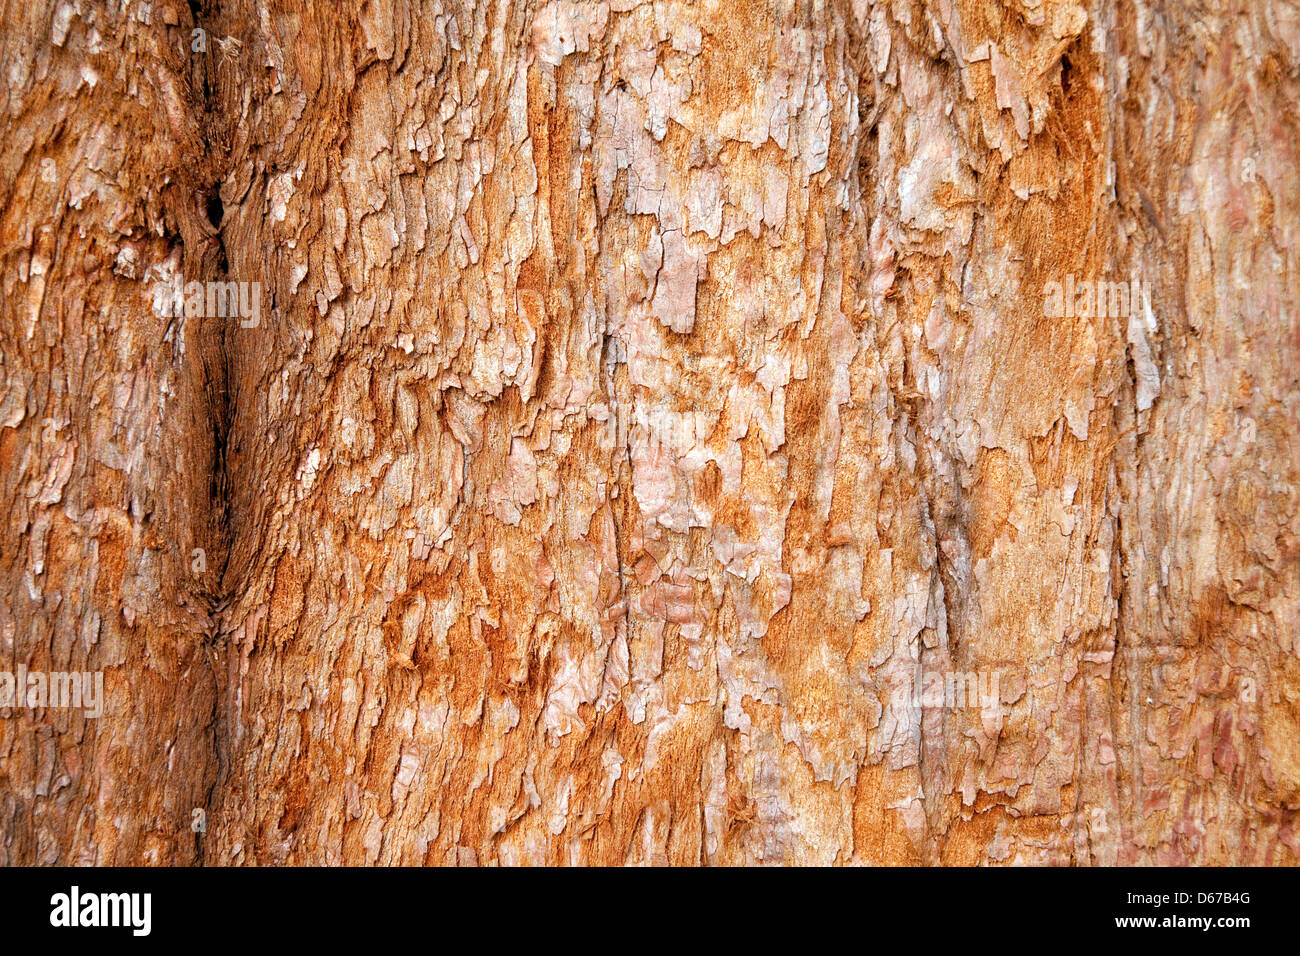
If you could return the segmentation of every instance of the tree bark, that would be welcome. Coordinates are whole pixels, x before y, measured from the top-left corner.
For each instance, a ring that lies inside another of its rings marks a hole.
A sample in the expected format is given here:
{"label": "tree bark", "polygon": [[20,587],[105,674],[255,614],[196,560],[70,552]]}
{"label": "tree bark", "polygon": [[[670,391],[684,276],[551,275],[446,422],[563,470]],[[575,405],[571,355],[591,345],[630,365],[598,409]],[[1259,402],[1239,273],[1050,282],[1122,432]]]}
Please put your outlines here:
{"label": "tree bark", "polygon": [[[1032,2],[400,2],[4,3],[0,61],[10,87],[0,155],[1,461],[8,524],[0,553],[0,659],[31,670],[105,672],[105,714],[0,708],[0,863],[413,864],[1295,864],[1300,856],[1300,326],[1296,315],[1300,13],[1287,2]],[[160,315],[153,293],[178,277],[252,289],[257,315]]]}

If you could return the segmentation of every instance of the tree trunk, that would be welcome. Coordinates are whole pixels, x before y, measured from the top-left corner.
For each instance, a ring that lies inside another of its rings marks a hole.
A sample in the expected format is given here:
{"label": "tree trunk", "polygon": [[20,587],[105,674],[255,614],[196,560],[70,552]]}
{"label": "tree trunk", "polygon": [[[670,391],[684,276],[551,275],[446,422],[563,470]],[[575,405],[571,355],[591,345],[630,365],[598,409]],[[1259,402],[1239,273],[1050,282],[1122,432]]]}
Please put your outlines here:
{"label": "tree trunk", "polygon": [[[1300,277],[1297,268],[1300,13],[1282,0],[1246,2],[636,2],[295,2],[6,3],[0,53],[9,88],[0,171],[3,536],[0,648],[12,671],[104,671],[104,716],[50,706],[0,712],[0,863],[419,864],[1296,863],[1300,857]],[[191,280],[206,284],[189,314],[168,295]],[[212,282],[245,296],[213,315]]]}

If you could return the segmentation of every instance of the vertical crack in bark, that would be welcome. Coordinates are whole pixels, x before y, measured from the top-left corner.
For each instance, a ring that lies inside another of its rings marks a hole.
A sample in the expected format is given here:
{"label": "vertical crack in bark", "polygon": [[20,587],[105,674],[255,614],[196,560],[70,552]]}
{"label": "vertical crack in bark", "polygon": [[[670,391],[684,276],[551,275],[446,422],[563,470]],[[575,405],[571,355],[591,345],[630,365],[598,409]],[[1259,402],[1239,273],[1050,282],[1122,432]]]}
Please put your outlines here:
{"label": "vertical crack in bark", "polygon": [[[1115,610],[1115,645],[1112,657],[1110,684],[1112,731],[1112,738],[1117,744],[1119,739],[1115,725],[1115,713],[1122,704],[1124,684],[1128,684],[1132,701],[1131,706],[1129,734],[1131,742],[1131,758],[1136,761],[1139,735],[1134,732],[1139,715],[1136,709],[1137,695],[1131,692],[1133,683],[1127,660],[1123,669],[1124,681],[1116,678],[1114,665],[1120,658],[1121,650],[1127,651],[1125,628],[1127,577],[1125,569],[1125,541],[1122,509],[1116,516],[1116,540],[1113,561],[1116,585]],[[1135,807],[1140,805],[1136,798],[1136,789],[1140,784],[1140,768],[1135,763],[1129,769],[1135,793],[1131,805]],[[1122,776],[1117,775],[1116,787],[1117,811],[1123,811],[1122,801],[1123,793]]]}
{"label": "vertical crack in bark", "polygon": [[[220,559],[212,574],[216,586],[204,594],[209,612],[201,643],[215,687],[211,712],[207,715],[211,752],[216,768],[205,791],[203,810],[206,824],[212,824],[213,798],[229,764],[223,743],[228,737],[223,731],[220,674],[227,614],[235,588],[228,575],[232,552],[231,505],[228,445],[234,413],[229,342],[231,324],[240,320],[237,311],[222,318],[215,344],[215,355],[205,355],[208,392],[207,399],[213,454],[210,482],[211,529],[220,547]],[[194,109],[199,113],[199,165],[207,172],[202,191],[195,199],[207,232],[216,246],[214,269],[204,280],[225,283],[231,281],[225,231],[229,224],[219,190],[229,172],[230,161],[228,120],[220,114],[212,73],[224,59],[216,55],[215,33],[208,28],[222,13],[218,4],[188,0],[193,27],[205,37],[202,59],[191,62],[191,74],[200,73],[201,92]],[[205,832],[195,832],[195,860],[200,867],[207,861]]]}
{"label": "vertical crack in bark", "polygon": [[[632,454],[630,442],[631,423],[630,414],[634,404],[629,398],[629,418],[622,417],[623,403],[617,394],[618,336],[610,330],[608,313],[606,312],[600,362],[604,375],[611,420],[614,426],[611,453],[616,458],[619,451],[623,453],[626,476],[626,488],[622,477],[614,475],[619,491],[619,509],[615,509],[612,496],[607,497],[614,534],[614,544],[620,588],[620,599],[623,603],[623,626],[625,643],[630,649],[634,636],[632,622],[632,598],[629,590],[624,557],[626,549],[624,523],[618,511],[626,511],[632,492]],[[607,654],[602,683],[606,680],[609,659]],[[609,654],[613,652],[616,642],[611,642]],[[611,460],[612,470],[615,462]]]}

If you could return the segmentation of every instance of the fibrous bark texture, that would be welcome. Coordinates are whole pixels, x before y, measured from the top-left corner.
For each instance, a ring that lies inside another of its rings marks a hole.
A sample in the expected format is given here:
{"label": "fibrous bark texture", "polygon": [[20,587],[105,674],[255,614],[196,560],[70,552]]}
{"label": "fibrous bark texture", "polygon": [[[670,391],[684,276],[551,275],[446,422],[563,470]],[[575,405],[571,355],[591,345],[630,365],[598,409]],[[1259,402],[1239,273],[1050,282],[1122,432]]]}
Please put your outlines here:
{"label": "fibrous bark texture", "polygon": [[[0,668],[104,673],[104,716],[50,706],[0,708],[0,863],[963,864],[1296,863],[1300,858],[1300,281],[1299,8],[1288,0],[700,0],[72,2],[3,2],[0,63],[7,90],[0,147],[0,507]],[[160,310],[157,289],[182,282],[237,284],[253,308]]]}

